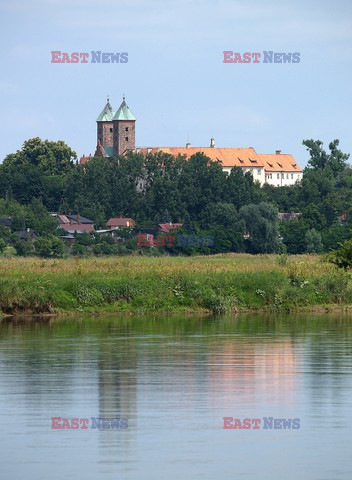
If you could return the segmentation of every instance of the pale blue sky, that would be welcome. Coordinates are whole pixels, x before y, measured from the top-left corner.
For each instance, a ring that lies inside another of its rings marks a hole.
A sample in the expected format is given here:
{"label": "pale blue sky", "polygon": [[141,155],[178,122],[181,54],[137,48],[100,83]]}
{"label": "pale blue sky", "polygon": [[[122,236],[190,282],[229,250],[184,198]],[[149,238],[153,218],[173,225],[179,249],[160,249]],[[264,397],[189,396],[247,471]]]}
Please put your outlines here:
{"label": "pale blue sky", "polygon": [[[278,149],[292,154],[302,166],[307,162],[307,154],[301,143],[304,138],[322,139],[326,145],[331,140],[339,137],[343,151],[352,152],[351,123],[352,78],[352,2],[346,0],[324,1],[258,1],[205,0],[201,1],[141,0],[0,0],[2,73],[0,78],[1,122],[0,162],[8,154],[20,148],[24,141],[35,136],[56,140],[62,139],[80,155],[94,152],[96,140],[96,118],[104,106],[108,93],[114,110],[118,108],[123,93],[137,120],[136,142],[138,146],[184,146],[188,138],[193,146],[208,146],[212,134],[218,147],[253,147],[260,153],[270,153]],[[87,52],[98,50],[109,52],[129,52],[128,64],[51,64],[51,50]],[[222,64],[224,50],[259,52],[270,50],[281,52],[300,52],[301,62],[297,64]]]}

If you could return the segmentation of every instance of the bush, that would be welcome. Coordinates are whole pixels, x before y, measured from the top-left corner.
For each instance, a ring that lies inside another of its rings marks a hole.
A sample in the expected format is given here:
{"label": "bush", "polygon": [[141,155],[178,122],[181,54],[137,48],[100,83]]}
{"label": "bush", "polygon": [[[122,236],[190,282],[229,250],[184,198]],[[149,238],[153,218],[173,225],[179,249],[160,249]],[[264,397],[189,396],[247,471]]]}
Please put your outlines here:
{"label": "bush", "polygon": [[340,268],[349,269],[352,265],[352,239],[341,244],[340,248],[332,251],[327,254],[326,258],[329,262],[335,264]]}

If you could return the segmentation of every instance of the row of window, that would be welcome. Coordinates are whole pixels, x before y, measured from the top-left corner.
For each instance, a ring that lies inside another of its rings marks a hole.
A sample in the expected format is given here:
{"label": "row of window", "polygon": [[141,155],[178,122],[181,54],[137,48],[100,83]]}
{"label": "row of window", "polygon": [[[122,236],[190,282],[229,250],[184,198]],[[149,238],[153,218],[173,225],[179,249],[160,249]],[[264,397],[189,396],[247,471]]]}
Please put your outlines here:
{"label": "row of window", "polygon": [[[287,179],[292,178],[290,179],[294,179],[294,175],[293,173],[289,174],[287,172],[286,177]],[[268,179],[272,179],[272,174],[267,174],[266,177]],[[285,174],[283,172],[281,175],[282,180],[283,179],[285,178]],[[280,173],[277,173],[277,179],[280,179]]]}
{"label": "row of window", "polygon": [[[287,172],[286,177],[287,179],[292,178],[290,179],[294,179],[294,175],[293,173],[289,174]],[[261,168],[257,168],[257,174],[261,176],[262,170]],[[272,179],[272,173],[266,175],[266,179]],[[285,173],[282,173],[281,176],[282,179],[286,178],[285,177]],[[280,179],[280,173],[277,173],[277,179]],[[252,169],[244,169],[244,171],[252,171]]]}

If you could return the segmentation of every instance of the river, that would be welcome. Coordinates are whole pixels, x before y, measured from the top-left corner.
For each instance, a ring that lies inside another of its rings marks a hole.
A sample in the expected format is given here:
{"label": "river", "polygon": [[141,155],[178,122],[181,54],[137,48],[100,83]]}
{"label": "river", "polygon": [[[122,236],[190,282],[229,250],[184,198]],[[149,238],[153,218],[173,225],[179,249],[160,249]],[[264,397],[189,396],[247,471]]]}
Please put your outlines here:
{"label": "river", "polygon": [[[0,324],[0,437],[1,480],[78,479],[174,480],[190,479],[321,480],[352,479],[352,459],[350,442],[352,409],[352,318],[346,314],[267,315],[258,314],[218,317],[194,316],[150,316],[25,319],[5,319]],[[71,426],[71,419],[77,419],[79,428],[51,428],[55,426]],[[239,428],[247,417],[251,428]],[[238,426],[224,429],[224,416],[228,426]]]}

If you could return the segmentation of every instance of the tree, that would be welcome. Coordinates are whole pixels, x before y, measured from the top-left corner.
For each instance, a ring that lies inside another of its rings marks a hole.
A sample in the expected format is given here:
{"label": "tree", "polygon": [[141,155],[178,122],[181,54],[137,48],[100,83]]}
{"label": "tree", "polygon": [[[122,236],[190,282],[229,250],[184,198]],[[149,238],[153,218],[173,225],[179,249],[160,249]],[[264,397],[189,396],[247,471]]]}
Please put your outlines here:
{"label": "tree", "polygon": [[294,219],[289,221],[281,222],[279,228],[285,245],[287,249],[287,253],[292,254],[303,254],[306,250],[305,236],[308,229],[306,223],[300,218],[298,219]]}
{"label": "tree", "polygon": [[188,212],[189,211],[186,211],[184,217],[183,227],[186,232],[190,234],[193,234],[194,232],[194,226],[191,220],[191,218]]}
{"label": "tree", "polygon": [[305,237],[306,252],[309,253],[321,253],[323,250],[323,246],[320,233],[318,232],[314,229],[311,229],[306,232]]}
{"label": "tree", "polygon": [[226,251],[244,251],[244,236],[245,225],[243,220],[232,203],[227,203],[220,202],[209,205],[202,214],[200,223],[203,229],[210,229],[214,237],[214,251],[218,249],[220,244],[223,245],[222,249],[217,252],[218,253]]}
{"label": "tree", "polygon": [[233,204],[238,211],[243,206],[252,203],[258,203],[265,200],[265,192],[260,188],[259,184],[254,182],[252,174],[249,172],[244,173],[240,167],[233,167],[229,175],[224,180],[224,199],[225,201]]}
{"label": "tree", "polygon": [[5,241],[1,238],[0,239],[0,254],[3,253],[3,252],[5,249],[7,245]]}
{"label": "tree", "polygon": [[187,160],[183,162],[182,170],[179,176],[178,187],[180,194],[182,203],[191,216],[193,221],[197,221],[201,216],[203,211],[209,205],[221,201],[224,195],[224,186],[226,179],[226,175],[222,170],[220,163],[212,161],[202,153],[196,153]]}
{"label": "tree", "polygon": [[46,237],[40,237],[34,242],[35,251],[39,256],[44,257],[62,257],[64,253],[64,245],[62,241],[58,237],[52,236]]}
{"label": "tree", "polygon": [[45,205],[52,209],[58,209],[65,186],[65,178],[71,173],[74,168],[74,162],[76,158],[76,153],[62,141],[55,142],[47,140],[44,141],[39,138],[34,138],[24,142],[22,149],[12,154],[7,155],[0,167],[0,195],[5,198],[10,198],[9,192],[11,192],[11,197],[24,204],[29,202],[34,198],[42,198]]}
{"label": "tree", "polygon": [[61,175],[71,170],[77,157],[76,153],[62,141],[56,141],[42,140],[37,137],[26,141],[25,141],[21,150],[19,150],[14,154],[10,154],[5,158],[3,163],[4,167],[13,167],[18,170],[20,170],[26,165],[31,165],[35,167],[39,167],[44,173],[46,175]]}
{"label": "tree", "polygon": [[168,209],[164,210],[163,214],[162,214],[160,223],[172,223],[172,219],[168,210],[166,210]]}
{"label": "tree", "polygon": [[340,248],[332,251],[328,253],[327,258],[330,262],[338,266],[338,267],[346,269],[351,268],[352,264],[352,240],[349,240],[340,245]]}
{"label": "tree", "polygon": [[253,204],[247,205],[241,208],[239,214],[244,221],[246,230],[249,236],[247,240],[248,250],[251,253],[271,253],[278,252],[280,249],[277,209],[274,205],[266,202],[262,202],[257,205]]}
{"label": "tree", "polygon": [[349,157],[349,154],[344,154],[338,147],[340,141],[336,139],[329,143],[329,147],[330,153],[327,153],[323,148],[323,143],[319,140],[314,141],[313,139],[305,140],[301,143],[306,146],[308,151],[310,154],[310,158],[308,162],[308,168],[311,167],[314,169],[325,170],[330,170],[335,178],[339,172],[343,171],[346,166],[346,163]]}

